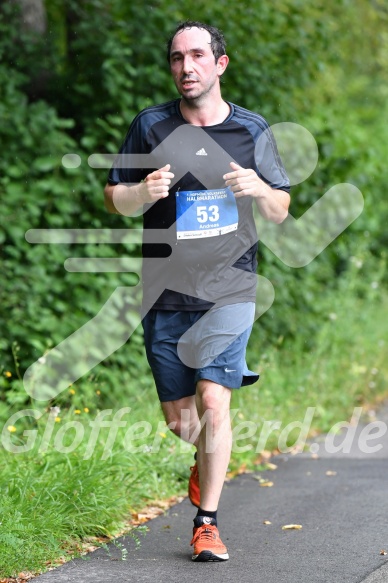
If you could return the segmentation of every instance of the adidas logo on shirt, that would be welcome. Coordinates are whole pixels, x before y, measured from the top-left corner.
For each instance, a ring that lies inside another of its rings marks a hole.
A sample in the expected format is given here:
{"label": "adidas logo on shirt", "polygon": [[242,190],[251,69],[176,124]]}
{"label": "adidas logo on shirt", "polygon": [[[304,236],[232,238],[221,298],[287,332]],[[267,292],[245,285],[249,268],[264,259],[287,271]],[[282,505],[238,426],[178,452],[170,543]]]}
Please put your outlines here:
{"label": "adidas logo on shirt", "polygon": [[204,148],[202,148],[196,152],[196,155],[201,156],[206,156],[208,155]]}

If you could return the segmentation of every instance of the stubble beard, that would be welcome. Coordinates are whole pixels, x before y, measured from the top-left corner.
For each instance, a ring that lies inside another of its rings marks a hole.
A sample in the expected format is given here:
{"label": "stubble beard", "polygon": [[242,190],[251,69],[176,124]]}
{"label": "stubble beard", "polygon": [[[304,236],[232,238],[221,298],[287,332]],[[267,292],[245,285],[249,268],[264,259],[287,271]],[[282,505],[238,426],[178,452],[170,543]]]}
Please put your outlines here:
{"label": "stubble beard", "polygon": [[216,79],[212,84],[205,88],[197,95],[192,97],[181,94],[182,100],[188,108],[193,109],[198,109],[204,105],[205,105],[208,97],[211,93],[215,85]]}

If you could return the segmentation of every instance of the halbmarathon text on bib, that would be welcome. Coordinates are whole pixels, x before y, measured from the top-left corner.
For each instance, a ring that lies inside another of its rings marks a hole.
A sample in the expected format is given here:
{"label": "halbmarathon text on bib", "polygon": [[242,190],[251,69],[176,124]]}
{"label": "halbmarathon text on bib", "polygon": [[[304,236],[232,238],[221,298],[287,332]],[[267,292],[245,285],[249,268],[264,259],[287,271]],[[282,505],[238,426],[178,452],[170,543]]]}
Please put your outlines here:
{"label": "halbmarathon text on bib", "polygon": [[178,191],[176,194],[176,211],[177,239],[187,239],[218,236],[236,230],[238,226],[238,211],[234,195],[231,190],[227,188],[222,189],[194,191]]}

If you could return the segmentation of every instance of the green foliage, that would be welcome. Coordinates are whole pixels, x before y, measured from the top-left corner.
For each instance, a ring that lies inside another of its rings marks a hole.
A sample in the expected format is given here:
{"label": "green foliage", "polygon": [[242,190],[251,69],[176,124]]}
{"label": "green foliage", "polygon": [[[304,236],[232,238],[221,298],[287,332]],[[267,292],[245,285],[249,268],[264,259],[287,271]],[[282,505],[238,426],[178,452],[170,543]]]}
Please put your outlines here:
{"label": "green foliage", "polygon": [[[92,439],[93,425],[103,408],[102,388],[97,402],[91,399],[97,385],[91,380],[89,390],[86,382],[70,396],[71,406],[49,411],[32,404],[40,418],[28,418],[26,413],[11,426],[11,418],[0,412],[8,438],[5,443],[20,447],[30,443],[28,451],[15,453],[2,450],[0,454],[1,472],[0,535],[2,550],[0,558],[0,576],[10,576],[21,571],[44,569],[47,561],[63,556],[68,558],[80,551],[78,544],[82,538],[96,544],[95,537],[115,534],[124,527],[128,514],[173,494],[186,492],[189,465],[192,461],[192,446],[185,445],[167,430],[156,400],[149,399],[146,392],[140,391],[137,380],[124,373],[120,380],[127,388],[129,411],[123,411],[123,398],[103,419],[112,421],[121,408],[122,416],[109,427],[101,427],[96,440]],[[262,373],[259,385],[233,392],[232,409],[239,409],[234,421],[234,446],[230,467],[233,472],[242,466],[254,469],[261,451],[278,447],[280,433],[292,422],[305,420],[307,406],[314,409],[309,431],[311,436],[331,429],[335,423],[348,420],[354,407],[384,397],[388,375],[385,360],[388,339],[384,316],[388,301],[385,294],[382,306],[375,288],[364,289],[367,302],[355,301],[349,290],[360,285],[358,275],[360,267],[355,266],[353,271],[341,280],[341,294],[331,293],[325,299],[326,316],[318,335],[313,354],[303,350],[303,338],[299,337],[296,343],[280,339],[265,352],[255,352],[251,346],[250,363]],[[263,441],[263,423],[277,420],[280,428],[272,430]],[[250,437],[245,437],[239,423],[248,423],[256,429]],[[300,435],[290,431],[286,446],[292,447]],[[148,424],[150,432],[142,433],[141,427]],[[81,430],[82,440],[76,441],[76,432]],[[118,431],[109,443],[111,429]],[[130,439],[126,432],[133,428]],[[89,391],[90,399],[84,397]]]}
{"label": "green foliage", "polygon": [[[248,356],[253,368],[260,371],[261,376],[257,390],[241,390],[233,394],[232,406],[240,409],[245,419],[258,423],[257,438],[260,434],[265,420],[281,420],[281,429],[296,420],[303,421],[307,407],[315,407],[313,420],[309,432],[328,432],[336,422],[347,420],[351,415],[353,408],[379,402],[386,394],[386,386],[388,375],[385,359],[388,336],[384,318],[387,308],[387,296],[377,283],[373,286],[364,284],[361,263],[353,261],[352,267],[341,279],[338,291],[329,290],[321,302],[320,324],[315,332],[313,345],[308,337],[299,334],[295,339],[279,337],[276,344],[261,352],[251,345]],[[278,447],[279,431],[274,431],[262,446],[271,450]],[[253,450],[247,453],[245,461],[251,463],[255,460],[255,440],[253,440]],[[241,463],[241,459],[236,455],[234,462]],[[301,318],[312,317],[301,313]]]}
{"label": "green foliage", "polygon": [[[350,360],[367,368],[384,369],[374,348],[381,335],[373,326],[384,322],[386,307],[384,299],[387,280],[387,208],[383,194],[387,181],[388,129],[382,121],[387,115],[388,58],[387,13],[383,0],[368,3],[363,0],[306,3],[301,0],[244,0],[238,3],[198,1],[188,5],[178,1],[54,0],[45,3],[48,22],[46,34],[37,36],[22,25],[15,1],[0,4],[0,169],[0,269],[3,276],[0,291],[0,419],[25,406],[35,408],[24,391],[22,376],[27,367],[98,313],[116,287],[136,284],[132,274],[67,273],[63,265],[67,257],[115,257],[136,255],[140,250],[133,245],[71,244],[32,245],[24,238],[28,229],[125,228],[140,221],[106,214],[102,193],[107,171],[90,169],[87,156],[96,152],[116,152],[133,117],[144,107],[176,96],[166,60],[165,43],[177,21],[188,18],[203,20],[224,29],[231,61],[223,80],[223,97],[264,115],[271,124],[287,120],[302,124],[314,135],[319,147],[319,164],[308,180],[292,189],[292,215],[299,217],[334,184],[347,181],[357,186],[365,197],[365,210],[358,220],[305,269],[288,269],[261,244],[260,273],[272,280],[276,293],[275,305],[254,326],[248,358],[264,371],[256,400],[241,392],[240,408],[285,418],[284,403],[290,404],[290,415],[297,415],[308,403],[299,388],[312,384],[312,370],[317,379],[316,394],[322,398],[318,427],[325,430],[337,414],[346,414],[356,399],[372,399],[383,392],[383,379],[374,393],[363,375],[345,377]],[[3,511],[0,540],[5,549],[2,568],[8,572],[35,567],[58,553],[66,538],[116,530],[126,512],[146,497],[164,496],[180,486],[185,473],[179,461],[171,460],[176,442],[170,435],[163,441],[162,469],[157,459],[139,455],[130,459],[119,447],[104,470],[97,460],[82,464],[76,453],[66,456],[52,451],[44,458],[32,454],[8,455],[1,482]],[[61,408],[57,432],[65,420],[79,420],[87,427],[89,417],[106,408],[130,406],[136,409],[135,419],[161,419],[138,330],[131,341],[48,405]],[[77,168],[64,168],[61,157],[69,153],[79,154],[82,164]],[[27,560],[21,568],[14,550],[23,543]],[[77,475],[84,488],[81,498],[71,498]],[[47,533],[47,555],[41,545],[33,546],[41,532]],[[16,430],[36,428],[31,419]],[[58,487],[68,467],[68,486]],[[327,318],[330,313],[342,313],[335,322]],[[142,484],[136,479],[145,472],[147,479]],[[41,425],[49,414],[44,405]],[[93,488],[92,476],[102,484]],[[103,455],[100,442],[96,460]],[[109,481],[109,471],[117,482]]]}
{"label": "green foliage", "polygon": [[[73,403],[70,409],[43,410],[34,405],[38,419],[32,419],[27,412],[11,426],[4,416],[4,431],[9,435],[1,443],[7,444],[7,452],[3,448],[0,453],[1,472],[0,537],[2,551],[0,557],[0,577],[13,576],[21,571],[39,571],[46,568],[46,562],[62,556],[69,557],[79,554],[81,540],[90,539],[92,544],[100,544],[94,537],[109,537],[124,529],[137,536],[126,523],[131,512],[138,511],[149,501],[164,499],[186,488],[188,469],[183,470],[174,453],[177,441],[171,434],[166,436],[158,404],[137,394],[137,384],[132,381],[131,406],[119,418],[125,425],[122,429],[118,421],[109,428],[101,427],[94,440],[93,427],[99,410],[77,392],[72,396]],[[128,428],[144,422],[144,418],[153,420],[153,428],[149,438],[150,446],[157,443],[157,453],[150,453],[146,438],[141,438],[135,430],[131,438],[126,437]],[[12,447],[24,447],[27,443],[27,451],[17,453],[8,451]],[[110,420],[121,411],[119,407],[103,418]],[[81,403],[90,405],[88,413],[75,407]],[[82,441],[73,447],[76,433],[81,431]],[[92,382],[91,393],[96,386]],[[75,429],[68,428],[72,424]]]}
{"label": "green foliage", "polygon": [[[137,1],[128,3],[87,0],[83,2],[56,0],[47,4],[48,28],[46,38],[35,38],[31,32],[23,31],[23,51],[13,42],[20,32],[20,20],[12,5],[1,6],[0,26],[10,32],[1,36],[0,51],[4,57],[0,67],[2,98],[0,108],[0,137],[3,145],[0,186],[4,199],[0,221],[1,267],[7,277],[0,296],[2,368],[16,372],[11,350],[12,342],[18,343],[21,372],[49,347],[57,344],[98,312],[116,286],[133,284],[129,275],[67,273],[62,264],[69,255],[107,257],[134,252],[128,247],[49,245],[28,245],[23,236],[30,228],[122,228],[134,222],[105,214],[101,191],[107,173],[90,169],[86,156],[95,151],[116,152],[133,116],[145,105],[170,99],[174,92],[163,48],[175,21],[189,17],[216,23],[226,32],[231,60],[224,82],[225,97],[266,115],[270,121],[291,120],[303,123],[316,137],[320,152],[319,166],[307,182],[293,189],[292,213],[298,217],[334,183],[348,181],[357,184],[367,196],[364,216],[303,273],[286,268],[262,246],[261,272],[276,284],[277,299],[289,308],[285,317],[268,315],[262,320],[269,338],[300,333],[300,313],[320,311],[315,300],[323,285],[335,286],[337,279],[359,247],[378,256],[386,241],[384,225],[386,211],[379,193],[386,181],[386,167],[376,147],[387,143],[384,128],[378,123],[368,90],[368,68],[363,65],[359,78],[354,76],[362,59],[355,56],[350,29],[339,24],[338,13],[349,24],[357,22],[358,5],[353,8],[347,3],[308,6],[298,0],[284,0],[274,9],[271,3],[248,1],[238,4],[200,2],[186,11],[177,1],[169,4],[168,14],[163,0],[147,4]],[[138,362],[139,344],[125,355],[113,355],[108,366]],[[67,170],[61,164],[62,155],[71,151],[81,155],[81,167]],[[381,9],[363,7],[363,21],[377,30]],[[354,73],[348,90],[343,88],[347,72]],[[374,73],[383,77],[382,65],[374,65]],[[349,113],[348,98],[356,103]],[[372,99],[383,106],[378,93]],[[139,30],[138,22],[148,22]],[[371,63],[374,53],[368,48]]]}

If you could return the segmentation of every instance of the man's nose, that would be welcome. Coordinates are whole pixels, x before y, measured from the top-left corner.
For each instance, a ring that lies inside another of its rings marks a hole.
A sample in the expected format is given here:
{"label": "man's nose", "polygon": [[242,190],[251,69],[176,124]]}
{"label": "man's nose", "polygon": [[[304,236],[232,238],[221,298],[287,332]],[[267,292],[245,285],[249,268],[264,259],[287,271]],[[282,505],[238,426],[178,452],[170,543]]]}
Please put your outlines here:
{"label": "man's nose", "polygon": [[187,74],[193,71],[193,61],[191,57],[192,56],[186,55],[183,60],[183,71],[186,75]]}

